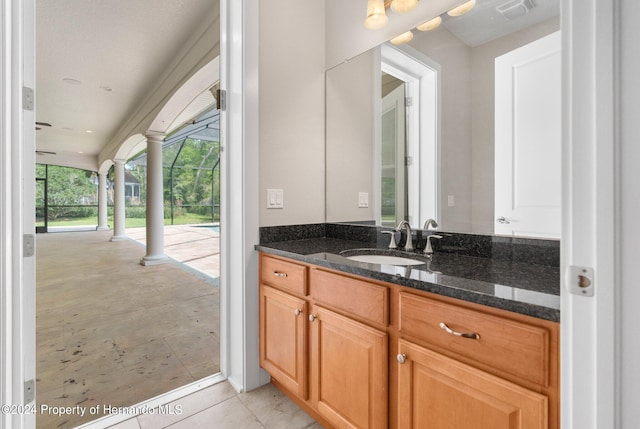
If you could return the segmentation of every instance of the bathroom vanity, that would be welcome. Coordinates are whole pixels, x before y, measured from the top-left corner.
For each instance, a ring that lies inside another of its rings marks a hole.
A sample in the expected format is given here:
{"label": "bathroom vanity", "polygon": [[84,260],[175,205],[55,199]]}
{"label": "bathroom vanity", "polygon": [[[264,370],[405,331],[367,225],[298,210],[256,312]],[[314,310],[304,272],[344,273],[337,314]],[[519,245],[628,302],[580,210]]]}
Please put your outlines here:
{"label": "bathroom vanity", "polygon": [[[426,428],[447,429],[492,428],[559,428],[559,273],[553,241],[491,237],[489,249],[481,242],[487,238],[448,234],[436,244],[434,257],[421,264],[398,266],[354,261],[344,256],[355,253],[386,252],[380,228],[346,229],[324,224],[324,235],[269,242],[263,241],[256,247],[260,252],[260,358],[262,367],[272,375],[272,382],[328,428]],[[371,233],[369,242],[344,239],[362,236]],[[405,252],[405,256],[420,260],[424,255]],[[493,257],[477,256],[488,250]]]}

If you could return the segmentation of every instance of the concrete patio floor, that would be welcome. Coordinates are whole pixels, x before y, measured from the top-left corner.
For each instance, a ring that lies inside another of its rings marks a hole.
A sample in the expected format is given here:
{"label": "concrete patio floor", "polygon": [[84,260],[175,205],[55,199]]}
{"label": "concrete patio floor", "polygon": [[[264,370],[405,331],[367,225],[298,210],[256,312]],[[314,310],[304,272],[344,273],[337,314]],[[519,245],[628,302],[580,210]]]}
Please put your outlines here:
{"label": "concrete patio floor", "polygon": [[[193,266],[188,270],[179,262],[147,267],[140,266],[139,261],[145,252],[144,247],[132,240],[110,242],[111,231],[77,232],[42,234],[37,235],[36,326],[37,404],[53,406],[129,406],[210,375],[219,371],[219,303],[218,272],[218,233],[205,228],[183,227],[167,227],[165,240],[166,254]],[[65,416],[60,418],[37,415],[37,428],[71,428],[100,416]],[[144,238],[144,228],[126,231],[131,238]]]}

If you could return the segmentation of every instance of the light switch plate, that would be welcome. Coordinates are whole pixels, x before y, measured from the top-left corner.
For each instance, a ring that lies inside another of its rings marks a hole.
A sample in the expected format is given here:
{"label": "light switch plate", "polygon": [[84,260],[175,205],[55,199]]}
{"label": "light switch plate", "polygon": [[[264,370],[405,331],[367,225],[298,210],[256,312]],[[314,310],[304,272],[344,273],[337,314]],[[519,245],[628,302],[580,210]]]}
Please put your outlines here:
{"label": "light switch plate", "polygon": [[368,192],[359,192],[358,199],[358,207],[361,208],[365,208],[369,207],[368,198]]}
{"label": "light switch plate", "polygon": [[266,209],[281,209],[284,207],[283,198],[283,189],[267,189],[267,202]]}

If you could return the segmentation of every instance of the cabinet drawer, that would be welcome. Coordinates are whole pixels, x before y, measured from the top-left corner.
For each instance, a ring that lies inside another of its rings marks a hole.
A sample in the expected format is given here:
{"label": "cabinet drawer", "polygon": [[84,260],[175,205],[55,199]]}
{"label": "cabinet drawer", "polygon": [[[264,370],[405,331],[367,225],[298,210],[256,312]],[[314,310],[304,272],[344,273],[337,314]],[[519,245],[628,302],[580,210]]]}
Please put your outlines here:
{"label": "cabinet drawer", "polygon": [[[410,336],[461,356],[542,386],[549,386],[549,333],[547,329],[468,309],[402,292],[400,296],[399,329],[401,334]],[[477,334],[478,338],[461,337],[447,331],[441,324],[458,333]]]}
{"label": "cabinet drawer", "polygon": [[307,282],[307,267],[294,263],[262,255],[260,267],[260,276],[261,282],[287,291],[306,296],[308,291]]}
{"label": "cabinet drawer", "polygon": [[326,304],[355,316],[377,324],[388,325],[389,317],[389,293],[388,288],[360,280],[316,269],[312,269],[310,273],[310,293],[316,301]]}

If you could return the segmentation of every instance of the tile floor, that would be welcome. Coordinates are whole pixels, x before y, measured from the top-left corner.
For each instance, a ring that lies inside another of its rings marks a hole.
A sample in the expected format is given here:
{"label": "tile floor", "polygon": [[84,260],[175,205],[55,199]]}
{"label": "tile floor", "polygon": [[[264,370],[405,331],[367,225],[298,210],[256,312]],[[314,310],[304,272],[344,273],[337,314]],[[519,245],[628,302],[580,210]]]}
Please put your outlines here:
{"label": "tile floor", "polygon": [[136,417],[111,427],[111,429],[158,429],[162,428],[179,429],[321,429],[322,427],[277,389],[271,385],[266,385],[251,392],[239,394],[225,381],[168,404],[167,410],[173,410],[174,414],[160,414],[159,409],[155,412]]}
{"label": "tile floor", "polygon": [[[215,373],[219,371],[219,291],[217,283],[184,270],[174,262],[145,268],[138,262],[144,254],[144,247],[130,240],[110,243],[111,231],[41,234],[37,235],[36,290],[36,351],[37,405],[89,407],[95,405],[130,406]],[[39,414],[36,421],[39,429],[74,427],[96,417],[72,415],[60,418]]]}

